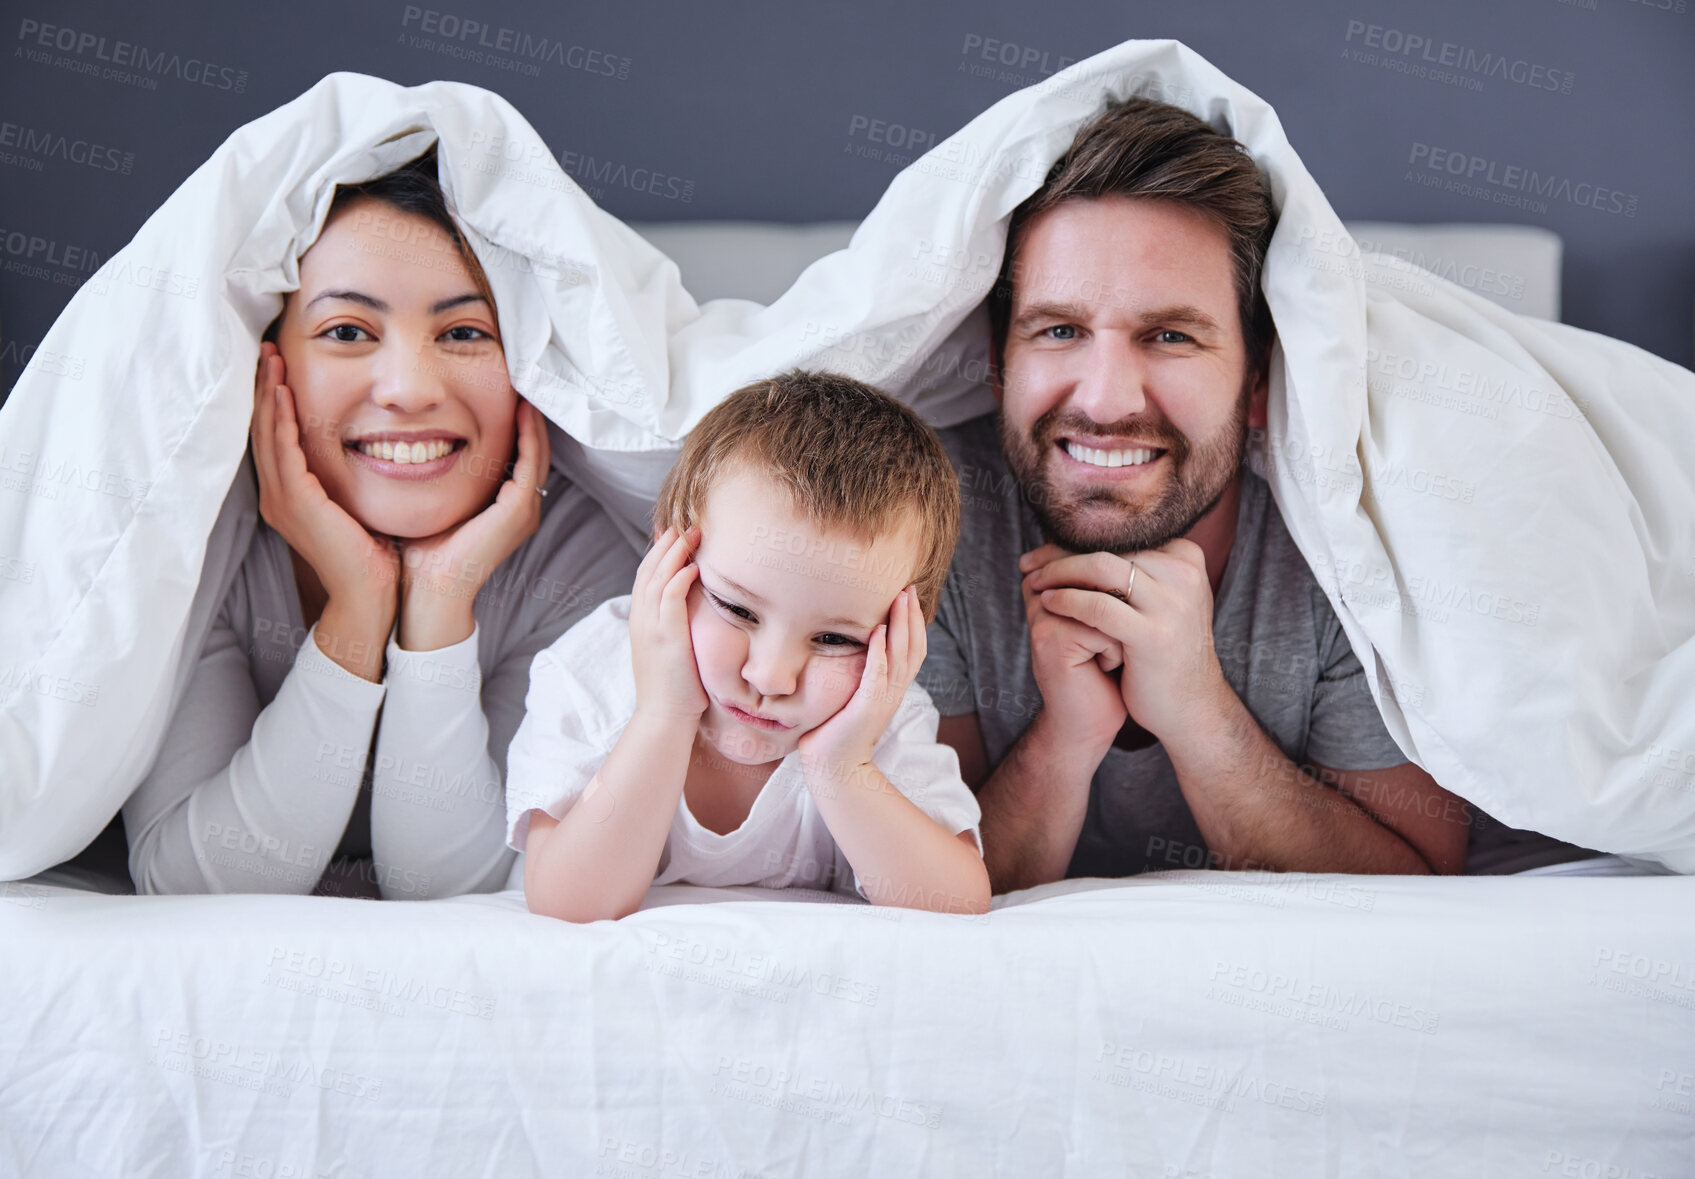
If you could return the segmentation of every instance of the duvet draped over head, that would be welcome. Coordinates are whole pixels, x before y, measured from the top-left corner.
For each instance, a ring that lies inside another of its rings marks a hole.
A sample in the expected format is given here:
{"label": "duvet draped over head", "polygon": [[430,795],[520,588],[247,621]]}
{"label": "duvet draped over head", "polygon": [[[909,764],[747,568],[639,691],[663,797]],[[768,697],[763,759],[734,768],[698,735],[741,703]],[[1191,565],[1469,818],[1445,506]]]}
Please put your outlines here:
{"label": "duvet draped over head", "polygon": [[258,515],[250,482],[235,478],[245,451],[259,341],[324,219],[335,184],[369,180],[437,145],[443,188],[494,289],[511,380],[554,423],[554,460],[637,537],[679,440],[720,397],[750,380],[796,366],[839,370],[884,387],[944,426],[990,410],[985,296],[999,269],[1006,221],[1084,124],[1110,100],[1141,94],[1179,104],[1241,140],[1270,179],[1280,218],[1262,281],[1281,341],[1273,357],[1269,426],[1251,454],[1361,658],[1392,736],[1441,783],[1503,822],[1695,872],[1695,375],[1618,341],[1513,314],[1396,259],[1360,254],[1263,102],[1174,41],[1130,41],[1007,97],[901,172],[846,248],[816,262],[770,307],[734,299],[696,305],[669,260],[583,195],[525,120],[498,95],[456,82],[411,87],[340,73],[232,135],[76,295],[35,354],[76,362],[31,364],[0,414],[0,552],[30,564],[32,579],[0,584],[0,878],[19,879],[73,855],[102,829],[147,770],[237,562],[208,566],[207,552],[240,553]]}

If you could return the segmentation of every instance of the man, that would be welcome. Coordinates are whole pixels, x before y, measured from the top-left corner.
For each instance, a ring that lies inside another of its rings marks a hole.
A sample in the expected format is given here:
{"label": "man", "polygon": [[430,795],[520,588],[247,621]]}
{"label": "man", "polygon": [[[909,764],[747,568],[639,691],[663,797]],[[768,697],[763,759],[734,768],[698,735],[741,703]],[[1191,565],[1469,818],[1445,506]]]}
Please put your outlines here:
{"label": "man", "polygon": [[1140,98],[1110,109],[1086,128],[1012,220],[1002,272],[990,301],[999,412],[943,433],[965,494],[963,530],[920,678],[942,712],[941,738],[958,751],[966,781],[979,791],[986,858],[997,894],[1070,876],[1121,876],[1157,868],[1206,866],[1385,873],[1458,872],[1465,866],[1468,808],[1405,758],[1383,727],[1353,649],[1285,527],[1265,482],[1242,465],[1250,428],[1264,426],[1272,323],[1258,284],[1274,219],[1267,183],[1238,143],[1178,108]]}

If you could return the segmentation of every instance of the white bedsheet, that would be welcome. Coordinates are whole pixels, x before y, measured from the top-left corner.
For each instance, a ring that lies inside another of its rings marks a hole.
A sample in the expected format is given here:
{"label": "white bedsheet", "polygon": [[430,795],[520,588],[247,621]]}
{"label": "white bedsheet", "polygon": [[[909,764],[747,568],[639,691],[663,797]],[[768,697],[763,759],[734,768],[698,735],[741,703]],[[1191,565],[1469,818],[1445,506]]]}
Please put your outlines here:
{"label": "white bedsheet", "polygon": [[279,897],[106,898],[31,884],[0,885],[0,1174],[40,1176],[617,1176],[652,1179],[752,1176],[1468,1176],[1689,1176],[1695,1164],[1695,934],[1686,879],[1386,878],[1175,872],[1119,883],[1073,882],[1014,896],[980,920],[816,902],[753,890],[661,889],[629,920],[578,928],[525,913],[518,893],[410,905]]}

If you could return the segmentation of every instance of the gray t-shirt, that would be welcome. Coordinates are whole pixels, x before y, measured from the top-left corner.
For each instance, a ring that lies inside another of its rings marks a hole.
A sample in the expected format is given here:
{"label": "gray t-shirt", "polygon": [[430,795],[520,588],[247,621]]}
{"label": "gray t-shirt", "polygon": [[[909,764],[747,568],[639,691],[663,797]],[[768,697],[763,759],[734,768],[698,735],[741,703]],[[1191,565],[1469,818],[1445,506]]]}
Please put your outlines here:
{"label": "gray t-shirt", "polygon": [[[1214,600],[1214,641],[1224,676],[1263,729],[1290,761],[1348,770],[1381,769],[1408,761],[1384,728],[1358,660],[1324,594],[1292,540],[1263,480],[1244,467],[1235,541]],[[928,630],[929,654],[918,678],[943,716],[977,713],[991,767],[1002,761],[1042,707],[1034,677],[1017,562],[1020,555],[1046,542],[1039,521],[1005,462],[993,414],[940,433],[962,481],[962,532],[936,618]],[[1140,748],[1111,748],[1093,777],[1087,814],[1067,875],[1117,877],[1158,869],[1209,866],[1207,849],[1163,747],[1155,742]],[[1118,743],[1138,745],[1132,724]]]}

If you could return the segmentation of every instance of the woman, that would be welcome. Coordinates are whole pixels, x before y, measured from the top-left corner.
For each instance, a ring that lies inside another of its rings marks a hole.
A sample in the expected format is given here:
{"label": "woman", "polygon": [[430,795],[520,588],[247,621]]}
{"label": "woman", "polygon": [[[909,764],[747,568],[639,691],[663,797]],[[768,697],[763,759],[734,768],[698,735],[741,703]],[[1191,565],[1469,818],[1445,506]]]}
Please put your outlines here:
{"label": "woman", "polygon": [[510,387],[489,283],[445,207],[432,152],[393,174],[338,191],[320,237],[300,259],[299,282],[262,346],[250,440],[262,518],[149,775],[123,808],[138,892],[314,892],[419,899],[502,888],[512,861],[504,845],[504,758],[523,711],[531,658],[603,599],[629,591],[637,556],[597,505],[550,469],[544,419]]}

